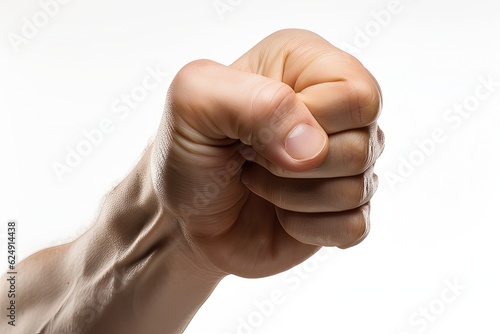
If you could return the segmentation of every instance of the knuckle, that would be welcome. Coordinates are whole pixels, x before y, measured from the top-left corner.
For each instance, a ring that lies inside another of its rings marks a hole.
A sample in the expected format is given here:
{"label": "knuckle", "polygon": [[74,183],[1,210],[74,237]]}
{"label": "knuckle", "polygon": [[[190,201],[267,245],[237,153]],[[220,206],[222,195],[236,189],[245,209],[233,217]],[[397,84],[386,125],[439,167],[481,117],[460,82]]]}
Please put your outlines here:
{"label": "knuckle", "polygon": [[365,171],[362,178],[363,180],[363,184],[361,188],[360,201],[358,203],[363,204],[370,200],[373,196],[378,187],[378,179],[377,175],[373,173],[373,168],[368,169],[370,170]]}
{"label": "knuckle", "polygon": [[372,166],[379,157],[380,157],[384,150],[385,146],[385,137],[383,132],[378,125],[375,123],[368,127],[369,131],[369,142],[370,148],[369,155],[367,163],[367,166]]}
{"label": "knuckle", "polygon": [[272,112],[280,108],[279,106],[291,101],[295,98],[295,93],[291,87],[283,83],[277,81],[269,80],[263,86],[262,81],[258,81],[258,85],[262,85],[256,92],[252,104],[252,110],[268,110]]}
{"label": "knuckle", "polygon": [[352,242],[356,240],[362,235],[364,234],[366,225],[365,221],[363,217],[361,217],[356,220],[354,220],[349,224],[347,224],[346,231],[346,239],[348,242]]}
{"label": "knuckle", "polygon": [[379,155],[382,154],[385,148],[385,135],[381,128],[377,126],[377,141],[379,148]]}
{"label": "knuckle", "polygon": [[[213,66],[213,62],[206,60],[195,60],[183,66],[178,72],[171,83],[168,93],[168,99],[172,104],[184,107],[188,107],[190,106],[194,108],[193,104],[200,103],[202,99],[193,99],[188,97],[193,95],[192,91],[196,92],[199,90],[200,82],[200,78],[201,78],[207,75],[207,69]],[[191,94],[186,94],[186,92],[191,92]]]}
{"label": "knuckle", "polygon": [[208,60],[195,60],[183,66],[176,75],[173,81],[179,86],[183,87],[187,85],[188,87],[192,83],[197,81],[200,75],[202,75],[205,70],[210,66],[211,66],[212,62]]}
{"label": "knuckle", "polygon": [[365,202],[365,201],[371,197],[373,188],[372,176],[365,172],[362,176],[361,179],[362,179],[360,189],[359,195],[358,199],[360,204]]}
{"label": "knuckle", "polygon": [[369,133],[365,130],[366,131],[360,131],[355,134],[353,140],[351,140],[348,148],[348,154],[346,154],[346,163],[352,170],[355,174],[359,174],[365,171],[371,163],[373,159],[373,141]]}
{"label": "knuckle", "polygon": [[348,91],[351,109],[351,115],[354,123],[360,126],[366,126],[376,121],[380,113],[381,97],[378,88],[374,87],[373,83],[369,80],[348,81]]}
{"label": "knuckle", "polygon": [[358,179],[358,183],[356,197],[355,196],[356,201],[353,205],[358,206],[366,201],[371,195],[371,191],[372,187],[371,182],[371,176],[367,175],[365,171]]}
{"label": "knuckle", "polygon": [[343,248],[351,247],[350,246],[367,236],[370,230],[369,223],[369,219],[368,210],[364,206],[355,210],[353,210],[350,218],[344,228],[343,243]]}
{"label": "knuckle", "polygon": [[358,207],[362,204],[366,202],[371,197],[373,190],[373,183],[369,174],[365,173],[350,178],[350,182],[345,184],[345,192],[341,198],[343,199],[342,203],[344,209],[353,209]]}
{"label": "knuckle", "polygon": [[265,144],[270,142],[290,122],[290,111],[293,110],[293,105],[297,99],[294,90],[289,86],[283,83],[269,79],[269,80],[263,83],[261,79],[254,83],[259,85],[258,89],[253,90],[254,92],[250,106],[253,124],[259,124],[259,130],[252,134],[252,145],[261,143],[264,148]]}

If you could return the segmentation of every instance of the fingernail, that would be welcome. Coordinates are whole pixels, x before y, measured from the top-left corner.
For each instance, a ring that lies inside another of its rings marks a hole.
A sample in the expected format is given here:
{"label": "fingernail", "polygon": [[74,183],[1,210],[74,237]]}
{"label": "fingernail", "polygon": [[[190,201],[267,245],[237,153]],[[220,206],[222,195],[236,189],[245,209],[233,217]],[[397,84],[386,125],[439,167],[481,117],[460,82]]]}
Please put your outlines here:
{"label": "fingernail", "polygon": [[326,138],[322,132],[313,126],[306,124],[300,124],[291,131],[285,142],[285,149],[292,158],[296,160],[307,160],[315,157],[322,151],[326,143]]}

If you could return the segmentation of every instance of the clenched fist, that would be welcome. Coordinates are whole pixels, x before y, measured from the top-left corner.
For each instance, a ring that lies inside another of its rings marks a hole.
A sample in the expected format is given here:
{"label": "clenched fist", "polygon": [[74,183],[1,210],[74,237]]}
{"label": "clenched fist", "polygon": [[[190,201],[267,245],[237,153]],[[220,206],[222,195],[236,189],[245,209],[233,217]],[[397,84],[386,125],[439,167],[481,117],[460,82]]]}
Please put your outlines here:
{"label": "clenched fist", "polygon": [[369,232],[369,202],[377,187],[377,178],[372,168],[383,149],[383,135],[376,122],[381,106],[381,92],[375,79],[356,59],[335,47],[314,33],[302,30],[282,30],[267,37],[229,67],[207,60],[199,60],[186,65],[177,75],[171,84],[163,120],[154,143],[152,154],[152,169],[154,188],[166,210],[175,220],[189,244],[206,257],[208,265],[217,272],[248,277],[263,277],[283,271],[305,260],[323,246],[350,247],[362,241]]}
{"label": "clenched fist", "polygon": [[[378,185],[372,168],[383,149],[383,135],[375,122],[380,112],[381,94],[376,81],[358,61],[311,32],[299,30],[284,30],[269,36],[230,66],[224,66],[208,60],[195,61],[185,66],[172,81],[163,119],[155,139],[132,172],[107,195],[94,225],[75,241],[36,253],[15,267],[20,272],[18,286],[20,322],[14,327],[0,322],[0,332],[10,333],[137,334],[180,334],[223,277],[230,274],[248,277],[263,277],[283,271],[303,261],[323,246],[350,247],[362,241],[369,231],[369,202]],[[8,276],[3,276],[0,288],[7,292]],[[10,303],[4,296],[0,301],[4,308]]]}

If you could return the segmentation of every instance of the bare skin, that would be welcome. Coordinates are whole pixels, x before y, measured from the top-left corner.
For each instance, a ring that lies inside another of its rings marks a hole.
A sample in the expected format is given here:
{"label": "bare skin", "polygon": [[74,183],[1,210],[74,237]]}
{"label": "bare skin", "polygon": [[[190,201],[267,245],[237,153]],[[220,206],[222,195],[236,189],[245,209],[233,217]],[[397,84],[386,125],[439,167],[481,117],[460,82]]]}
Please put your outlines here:
{"label": "bare skin", "polygon": [[[1,333],[181,333],[221,279],[230,274],[246,277],[265,277],[288,269],[310,257],[323,246],[351,247],[362,241],[369,232],[369,202],[378,185],[373,166],[383,149],[383,134],[376,124],[381,104],[381,95],[377,82],[358,61],[311,32],[300,30],[283,30],[269,36],[231,65],[226,66],[207,60],[196,61],[185,66],[172,81],[163,118],[155,139],[133,171],[107,195],[99,216],[92,228],[74,242],[36,253],[18,265],[17,308],[16,327],[9,326],[5,320],[0,323]],[[6,279],[4,275],[0,291],[6,291]],[[3,295],[1,308],[5,309],[7,301]]]}

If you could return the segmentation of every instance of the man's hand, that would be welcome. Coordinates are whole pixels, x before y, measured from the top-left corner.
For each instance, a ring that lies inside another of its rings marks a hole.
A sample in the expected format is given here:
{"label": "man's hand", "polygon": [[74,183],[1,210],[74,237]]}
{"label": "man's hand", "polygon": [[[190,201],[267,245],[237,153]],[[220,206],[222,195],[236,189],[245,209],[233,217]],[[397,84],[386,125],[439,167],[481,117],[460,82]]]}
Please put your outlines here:
{"label": "man's hand", "polygon": [[[287,30],[272,34],[229,67],[209,61],[196,61],[183,68],[172,83],[163,120],[156,138],[132,172],[106,196],[100,213],[91,229],[73,242],[36,253],[19,264],[18,307],[20,318],[15,327],[0,322],[1,333],[57,333],[92,334],[181,333],[198,309],[225,275],[232,274],[248,277],[262,277],[288,269],[309,257],[322,246],[350,247],[360,242],[369,232],[369,202],[376,188],[377,181],[372,168],[383,148],[383,134],[374,123],[379,113],[381,96],[377,83],[359,62],[313,33],[299,30]],[[1,307],[8,307],[5,294],[0,300]],[[5,275],[2,279],[4,292],[7,282]]]}
{"label": "man's hand", "polygon": [[369,232],[369,202],[377,187],[377,178],[372,168],[383,149],[383,135],[375,122],[380,112],[381,92],[375,79],[355,58],[336,48],[314,33],[301,30],[283,30],[266,38],[229,67],[206,60],[195,61],[185,66],[172,81],[164,117],[152,150],[152,172],[155,191],[188,242],[208,262],[204,266],[222,275],[231,274],[247,277],[263,277],[283,271],[305,260],[323,246],[351,247],[362,241]]}

